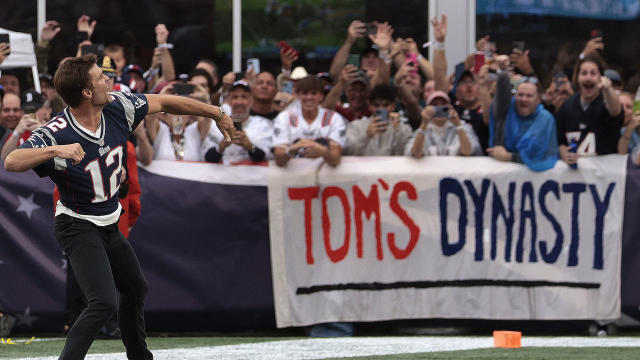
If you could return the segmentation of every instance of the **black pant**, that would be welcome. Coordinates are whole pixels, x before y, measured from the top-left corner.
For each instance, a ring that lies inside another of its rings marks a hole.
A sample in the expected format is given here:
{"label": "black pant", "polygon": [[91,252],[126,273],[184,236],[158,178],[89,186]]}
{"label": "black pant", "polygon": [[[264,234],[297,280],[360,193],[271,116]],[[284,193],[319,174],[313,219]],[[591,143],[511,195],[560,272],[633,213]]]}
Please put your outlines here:
{"label": "black pant", "polygon": [[60,360],[83,359],[101,328],[116,310],[118,305],[116,288],[120,293],[119,320],[123,342],[127,352],[128,359],[148,360],[154,358],[146,346],[143,308],[145,295],[148,289],[148,285],[143,275],[135,253],[129,243],[119,231],[116,224],[103,227],[99,227],[90,222],[65,215],[58,215],[55,221],[55,237],[67,255],[74,269],[74,273],[87,301],[87,305],[69,332]]}

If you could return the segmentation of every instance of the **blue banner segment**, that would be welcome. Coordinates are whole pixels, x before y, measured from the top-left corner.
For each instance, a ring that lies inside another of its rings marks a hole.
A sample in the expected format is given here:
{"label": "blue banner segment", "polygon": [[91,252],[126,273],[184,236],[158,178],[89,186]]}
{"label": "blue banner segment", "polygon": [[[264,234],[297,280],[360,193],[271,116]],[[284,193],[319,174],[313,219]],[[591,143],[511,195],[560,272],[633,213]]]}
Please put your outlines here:
{"label": "blue banner segment", "polygon": [[616,0],[594,1],[576,1],[554,0],[476,0],[476,14],[519,14],[561,16],[580,18],[587,18],[613,20],[634,20],[640,15],[640,0]]}

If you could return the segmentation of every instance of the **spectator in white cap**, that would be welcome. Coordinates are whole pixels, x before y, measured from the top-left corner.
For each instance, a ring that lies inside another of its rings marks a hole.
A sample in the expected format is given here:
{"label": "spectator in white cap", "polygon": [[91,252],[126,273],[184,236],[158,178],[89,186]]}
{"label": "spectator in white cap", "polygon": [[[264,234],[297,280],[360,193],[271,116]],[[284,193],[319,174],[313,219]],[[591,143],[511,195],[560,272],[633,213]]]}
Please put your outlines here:
{"label": "spectator in white cap", "polygon": [[273,123],[267,118],[256,115],[250,115],[251,106],[253,101],[251,87],[245,80],[234,81],[227,97],[232,110],[231,117],[236,127],[236,133],[231,143],[223,142],[224,137],[216,126],[211,126],[202,146],[203,158],[209,162],[221,162],[225,164],[232,164],[244,162],[259,162],[267,160],[270,152],[273,129]]}
{"label": "spectator in white cap", "polygon": [[482,151],[477,137],[473,130],[472,126],[468,123],[461,121],[457,112],[451,104],[448,95],[442,91],[434,91],[427,100],[427,105],[421,113],[421,122],[419,127],[414,133],[405,148],[405,154],[418,158],[425,156],[453,156],[460,155],[464,156],[475,155],[481,155]]}

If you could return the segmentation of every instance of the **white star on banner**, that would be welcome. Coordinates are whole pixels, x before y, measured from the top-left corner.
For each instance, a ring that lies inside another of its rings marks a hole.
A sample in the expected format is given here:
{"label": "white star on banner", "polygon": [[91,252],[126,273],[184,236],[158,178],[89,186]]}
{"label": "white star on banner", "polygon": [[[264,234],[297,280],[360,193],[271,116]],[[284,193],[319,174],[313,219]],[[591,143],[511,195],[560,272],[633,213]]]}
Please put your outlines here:
{"label": "white star on banner", "polygon": [[60,268],[63,270],[67,269],[67,259],[63,257],[62,259],[61,257],[61,263],[62,263]]}
{"label": "white star on banner", "polygon": [[18,195],[18,199],[20,203],[19,207],[17,208],[16,212],[25,212],[29,219],[31,219],[32,212],[37,209],[41,208],[40,206],[36,204],[33,200],[34,194],[32,193],[29,197],[25,198],[22,197]]}
{"label": "white star on banner", "polygon": [[16,326],[23,324],[29,327],[30,328],[32,328],[32,323],[38,319],[40,317],[34,316],[32,316],[30,312],[30,307],[26,307],[24,314],[15,314],[15,315],[18,319],[18,323],[17,321]]}

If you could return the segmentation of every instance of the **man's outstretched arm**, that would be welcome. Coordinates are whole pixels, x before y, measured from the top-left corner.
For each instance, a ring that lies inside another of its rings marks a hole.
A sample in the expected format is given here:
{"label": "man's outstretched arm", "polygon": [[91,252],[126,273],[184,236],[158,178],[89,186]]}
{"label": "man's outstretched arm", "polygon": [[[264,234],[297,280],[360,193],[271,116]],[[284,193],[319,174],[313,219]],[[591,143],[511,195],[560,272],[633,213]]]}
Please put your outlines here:
{"label": "man's outstretched arm", "polygon": [[235,134],[235,128],[231,119],[228,115],[222,113],[219,107],[203,103],[199,101],[186,97],[171,95],[150,94],[146,96],[149,108],[148,114],[163,112],[180,115],[192,115],[205,117],[214,119],[220,131],[225,137],[223,141],[230,141]]}
{"label": "man's outstretched arm", "polygon": [[77,164],[84,158],[85,153],[79,143],[73,143],[75,144],[50,146],[41,148],[21,148],[13,150],[7,157],[4,163],[4,166],[7,171],[18,172],[23,172],[32,169],[45,162],[55,157],[72,160],[73,164]]}

